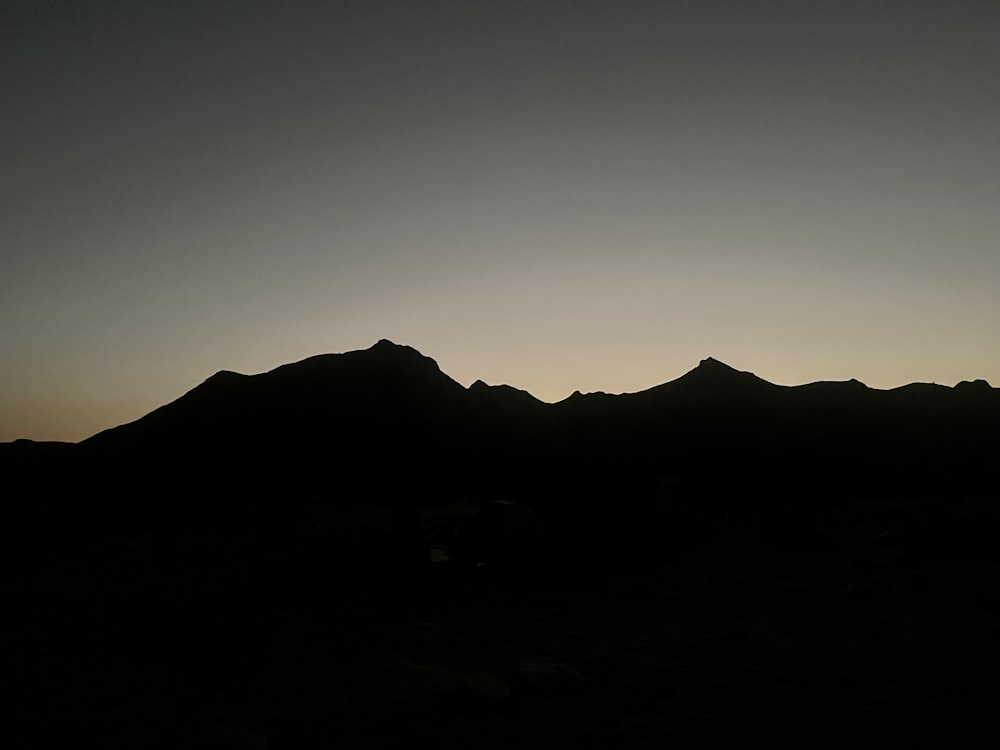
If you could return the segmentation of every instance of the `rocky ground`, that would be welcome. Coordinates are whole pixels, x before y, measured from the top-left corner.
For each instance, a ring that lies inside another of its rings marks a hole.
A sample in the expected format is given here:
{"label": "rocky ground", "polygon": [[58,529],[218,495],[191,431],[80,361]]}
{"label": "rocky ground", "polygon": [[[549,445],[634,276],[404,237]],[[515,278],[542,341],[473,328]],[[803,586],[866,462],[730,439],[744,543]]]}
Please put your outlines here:
{"label": "rocky ground", "polygon": [[[534,569],[465,568],[439,563],[410,568],[389,562],[389,514],[379,509],[308,506],[194,523],[173,521],[90,524],[54,510],[7,508],[5,550],[5,702],[36,746],[266,748],[841,747],[995,747],[1000,647],[1000,557],[995,546],[997,517],[991,506],[860,501],[834,509],[753,511],[674,509],[665,520],[664,553],[631,550],[628,539],[601,539],[598,531],[571,556]],[[461,517],[465,508],[425,508],[420,522]]]}

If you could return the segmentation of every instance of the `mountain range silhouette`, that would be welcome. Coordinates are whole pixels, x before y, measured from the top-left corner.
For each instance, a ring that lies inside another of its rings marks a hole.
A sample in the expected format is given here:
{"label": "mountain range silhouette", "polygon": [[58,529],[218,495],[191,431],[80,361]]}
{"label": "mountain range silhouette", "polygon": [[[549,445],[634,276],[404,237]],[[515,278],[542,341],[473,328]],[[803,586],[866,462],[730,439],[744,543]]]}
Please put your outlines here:
{"label": "mountain range silhouette", "polygon": [[[782,387],[708,357],[683,376],[635,394],[577,393],[551,404],[508,385],[459,384],[415,349],[382,340],[367,350],[316,356],[252,376],[223,371],[144,417],[75,443],[0,443],[8,645],[4,665],[17,720],[38,747],[62,747],[92,736],[113,747],[349,747],[474,746],[484,738],[531,747],[734,746],[762,736],[773,746],[884,745],[886,736],[954,748],[967,731],[982,739],[995,735],[995,634],[1000,570],[996,459],[1000,452],[1000,392],[982,381],[876,390],[854,380]],[[552,742],[570,727],[571,742]]]}
{"label": "mountain range silhouette", "polygon": [[995,493],[994,461],[1000,453],[1000,392],[981,379],[950,387],[917,383],[889,390],[871,389],[856,380],[779,386],[710,358],[677,379],[640,392],[616,395],[578,392],[552,405],[516,388],[477,381],[466,388],[442,372],[435,361],[412,348],[383,340],[366,350],[314,356],[255,376],[221,371],[176,400],[131,423],[108,429],[77,444],[19,442],[0,444],[0,463],[13,496],[67,492],[118,501],[159,490],[204,496],[358,496],[376,498],[476,495],[536,497],[647,496],[666,484],[685,494],[730,502],[848,497]]}

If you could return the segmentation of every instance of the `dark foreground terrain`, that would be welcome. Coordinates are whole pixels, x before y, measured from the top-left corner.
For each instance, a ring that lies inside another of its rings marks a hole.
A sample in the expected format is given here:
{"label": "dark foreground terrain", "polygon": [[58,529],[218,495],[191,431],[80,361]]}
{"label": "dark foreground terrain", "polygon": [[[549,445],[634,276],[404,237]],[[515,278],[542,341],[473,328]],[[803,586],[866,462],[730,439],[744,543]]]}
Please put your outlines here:
{"label": "dark foreground terrain", "polygon": [[[996,747],[1000,600],[996,510],[971,503],[857,501],[830,508],[746,510],[677,505],[650,526],[593,523],[545,565],[527,569],[403,563],[392,557],[389,510],[369,507],[256,507],[226,518],[92,523],[64,512],[22,506],[5,510],[5,702],[31,745],[54,747],[346,748],[917,747]],[[421,524],[464,517],[467,508],[422,508]]]}

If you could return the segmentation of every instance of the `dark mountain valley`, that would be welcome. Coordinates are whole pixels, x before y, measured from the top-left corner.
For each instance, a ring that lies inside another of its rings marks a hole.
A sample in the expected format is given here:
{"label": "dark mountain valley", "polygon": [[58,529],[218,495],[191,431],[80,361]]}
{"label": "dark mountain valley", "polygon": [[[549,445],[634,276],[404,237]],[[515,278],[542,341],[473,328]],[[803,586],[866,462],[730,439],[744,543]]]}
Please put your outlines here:
{"label": "dark mountain valley", "polygon": [[5,564],[7,703],[17,716],[17,734],[40,748],[88,742],[107,747],[299,748],[728,747],[994,746],[995,682],[1000,662],[1000,517],[1000,391],[980,379],[951,387],[921,383],[880,391],[853,380],[782,387],[709,358],[678,379],[632,394],[577,393],[552,405],[508,385],[458,384],[418,351],[383,340],[366,350],[317,356],[254,376],[221,371],[170,404],[78,443],[0,443]]}

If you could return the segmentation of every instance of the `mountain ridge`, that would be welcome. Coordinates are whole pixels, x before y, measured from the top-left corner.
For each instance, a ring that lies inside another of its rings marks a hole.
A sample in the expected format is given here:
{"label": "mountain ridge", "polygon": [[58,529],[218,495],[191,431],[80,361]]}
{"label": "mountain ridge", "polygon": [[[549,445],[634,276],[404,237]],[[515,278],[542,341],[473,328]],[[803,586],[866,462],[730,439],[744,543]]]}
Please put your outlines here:
{"label": "mountain ridge", "polygon": [[774,496],[806,486],[815,494],[923,492],[993,492],[992,456],[1000,453],[1000,392],[981,379],[950,387],[916,383],[883,392],[852,379],[783,387],[709,357],[676,379],[630,394],[576,393],[550,404],[519,388],[476,381],[466,388],[442,371],[434,359],[384,338],[368,349],[317,355],[250,376],[222,369],[191,390],[137,420],[105,430],[63,450],[19,444],[0,444],[0,468],[10,466],[21,494],[48,462],[65,462],[46,482],[123,495],[133,488],[159,484],[202,494],[254,494],[357,493],[387,497],[408,488],[453,495],[471,492],[590,496],[626,485],[639,494],[669,476],[689,492],[723,495],[766,488]]}
{"label": "mountain ridge", "polygon": [[[489,389],[497,393],[518,394],[540,404],[551,406],[573,399],[596,397],[625,397],[656,393],[663,389],[696,384],[701,387],[732,387],[738,384],[744,387],[769,387],[773,389],[810,389],[853,388],[859,391],[863,389],[879,393],[889,393],[926,386],[943,391],[955,391],[983,393],[1000,391],[984,379],[964,380],[953,386],[915,382],[886,389],[873,388],[854,378],[844,381],[831,381],[823,380],[791,385],[774,384],[749,371],[739,370],[709,355],[699,361],[698,365],[676,378],[638,391],[618,393],[575,391],[559,402],[545,402],[529,391],[506,384],[491,385],[480,379],[473,382],[466,390],[485,392]],[[247,374],[225,369],[216,372],[201,383],[174,400],[127,424],[133,424],[205,387],[211,387],[270,376],[310,372],[315,377],[320,368],[340,364],[345,357],[350,358],[360,355],[378,355],[386,365],[404,365],[422,368],[426,371],[444,374],[437,362],[414,348],[382,338],[369,348],[339,353],[326,353],[313,355],[297,361],[280,365],[261,373]],[[126,424],[108,428],[78,442],[83,443]]]}

